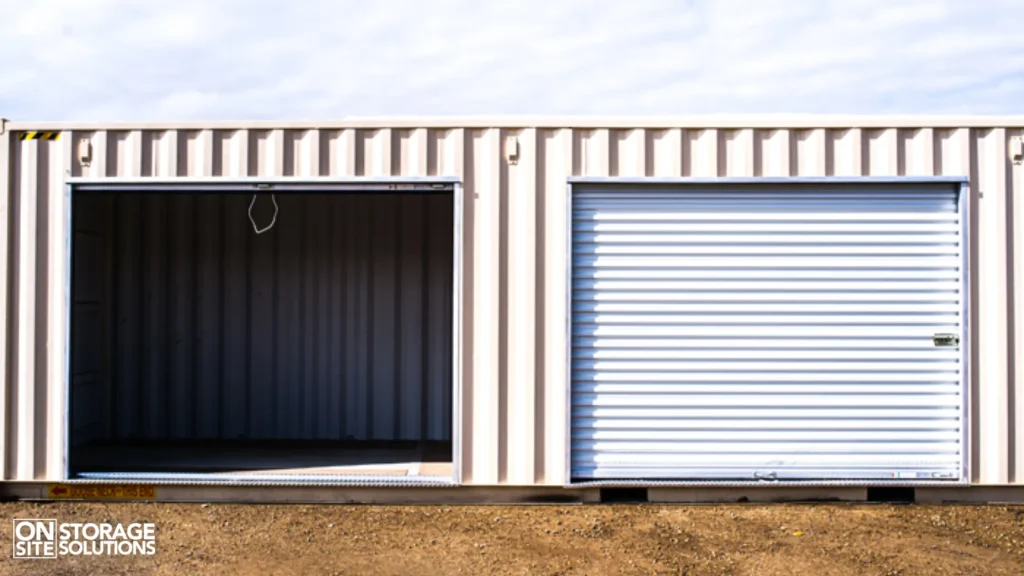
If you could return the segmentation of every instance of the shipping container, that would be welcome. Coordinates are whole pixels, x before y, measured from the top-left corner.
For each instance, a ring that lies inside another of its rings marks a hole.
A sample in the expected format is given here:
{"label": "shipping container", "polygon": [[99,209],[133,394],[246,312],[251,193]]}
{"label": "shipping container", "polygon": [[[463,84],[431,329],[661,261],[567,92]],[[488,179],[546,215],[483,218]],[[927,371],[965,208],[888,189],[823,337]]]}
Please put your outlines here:
{"label": "shipping container", "polygon": [[[255,489],[322,489],[314,499],[420,499],[424,487],[453,500],[492,499],[486,488],[555,498],[615,488],[643,488],[652,500],[702,499],[702,489],[788,490],[789,497],[863,497],[870,488],[910,487],[951,500],[982,488],[1011,490],[991,498],[1024,499],[1024,385],[1016,363],[1021,354],[1019,272],[1024,117],[722,117],[665,118],[394,118],[315,123],[62,124],[6,121],[0,124],[1,309],[0,477],[15,496],[52,485],[128,483],[157,486],[168,499],[187,498],[183,485],[221,489],[223,499],[252,499]],[[388,496],[343,492],[358,487],[391,489]]]}

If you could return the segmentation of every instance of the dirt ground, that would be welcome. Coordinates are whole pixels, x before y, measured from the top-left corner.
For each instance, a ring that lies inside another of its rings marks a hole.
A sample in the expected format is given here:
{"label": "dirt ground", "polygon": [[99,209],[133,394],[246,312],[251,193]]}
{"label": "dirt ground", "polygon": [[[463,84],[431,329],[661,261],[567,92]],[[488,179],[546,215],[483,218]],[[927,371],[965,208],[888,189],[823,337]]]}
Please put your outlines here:
{"label": "dirt ground", "polygon": [[[983,506],[797,505],[666,506],[652,505],[538,506],[338,506],[117,503],[113,504],[51,503],[9,503],[0,505],[6,517],[55,518],[60,522],[153,522],[157,524],[157,554],[146,557],[64,557],[54,560],[12,560],[8,552],[0,562],[0,574],[99,574],[295,574],[702,574],[912,575],[1024,574],[1024,507]],[[12,522],[0,522],[0,541],[11,543]]]}

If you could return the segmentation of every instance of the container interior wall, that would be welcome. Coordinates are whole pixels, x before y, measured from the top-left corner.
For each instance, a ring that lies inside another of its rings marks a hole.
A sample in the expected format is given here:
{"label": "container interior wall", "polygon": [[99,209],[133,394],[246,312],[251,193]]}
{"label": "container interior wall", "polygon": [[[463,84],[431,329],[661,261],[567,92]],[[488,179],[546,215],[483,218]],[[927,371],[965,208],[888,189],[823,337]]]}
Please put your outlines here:
{"label": "container interior wall", "polygon": [[[248,213],[252,196],[203,193],[168,194],[142,193],[81,193],[74,198],[74,305],[72,321],[72,445],[95,440],[396,440],[451,441],[452,425],[452,194],[276,195],[279,212],[273,228],[256,235]],[[273,199],[261,194],[252,212],[261,228],[273,219]]]}
{"label": "container interior wall", "polygon": [[80,211],[76,214],[72,244],[74,248],[74,268],[77,273],[74,278],[72,316],[73,335],[71,383],[70,387],[73,429],[72,437],[77,444],[106,437],[107,423],[111,422],[110,404],[111,390],[111,359],[112,347],[108,346],[115,324],[111,315],[111,289],[113,280],[112,237],[111,222],[113,203],[113,197],[96,197],[80,204]]}

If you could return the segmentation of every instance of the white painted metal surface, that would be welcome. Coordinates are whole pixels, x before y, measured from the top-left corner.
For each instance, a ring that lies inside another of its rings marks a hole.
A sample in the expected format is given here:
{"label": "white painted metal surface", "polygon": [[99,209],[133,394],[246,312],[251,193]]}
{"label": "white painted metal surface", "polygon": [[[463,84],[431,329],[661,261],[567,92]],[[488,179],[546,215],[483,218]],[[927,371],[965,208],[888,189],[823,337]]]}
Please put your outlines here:
{"label": "white painted metal surface", "polygon": [[963,246],[958,184],[793,184],[576,186],[573,193],[572,292],[572,476],[581,479],[964,479],[964,375],[960,345],[934,341],[935,335],[950,334],[962,339]]}
{"label": "white painted metal surface", "polygon": [[[1024,293],[1020,263],[1024,248],[1024,171],[1009,153],[1011,140],[1024,136],[1024,116],[715,116],[675,117],[460,117],[353,118],[338,121],[106,123],[6,122],[0,137],[0,232],[0,267],[6,280],[0,286],[0,442],[0,481],[53,480],[63,478],[65,397],[63,280],[66,268],[64,197],[67,178],[142,180],[185,178],[191,180],[337,180],[356,177],[449,178],[465,185],[465,200],[459,205],[467,233],[457,248],[464,257],[455,287],[465,295],[465,313],[453,328],[464,359],[454,365],[466,392],[456,400],[457,426],[463,429],[461,482],[477,486],[565,485],[567,474],[567,178],[648,177],[656,178],[969,176],[972,229],[968,245],[972,259],[970,324],[971,424],[969,431],[971,482],[980,485],[1024,484],[1024,370],[1018,369],[1024,356]],[[510,162],[504,145],[511,136],[518,140],[516,163]],[[60,131],[59,140],[29,139],[36,131]],[[91,154],[83,160],[77,151],[86,142]]]}

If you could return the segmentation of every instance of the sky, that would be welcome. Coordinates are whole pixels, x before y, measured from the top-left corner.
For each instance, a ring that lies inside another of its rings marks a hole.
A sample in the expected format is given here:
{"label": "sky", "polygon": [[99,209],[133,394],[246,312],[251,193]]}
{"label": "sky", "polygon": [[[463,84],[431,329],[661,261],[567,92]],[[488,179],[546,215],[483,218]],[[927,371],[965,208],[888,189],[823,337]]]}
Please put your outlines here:
{"label": "sky", "polygon": [[325,120],[364,116],[581,115],[661,115],[790,113],[923,114],[1024,114],[1024,2],[1013,0],[297,0],[0,0],[0,117],[21,121]]}

